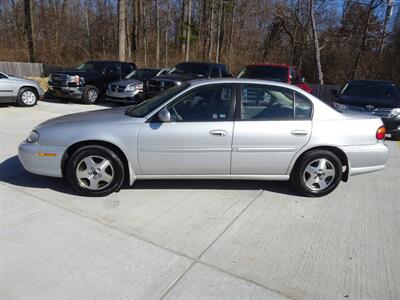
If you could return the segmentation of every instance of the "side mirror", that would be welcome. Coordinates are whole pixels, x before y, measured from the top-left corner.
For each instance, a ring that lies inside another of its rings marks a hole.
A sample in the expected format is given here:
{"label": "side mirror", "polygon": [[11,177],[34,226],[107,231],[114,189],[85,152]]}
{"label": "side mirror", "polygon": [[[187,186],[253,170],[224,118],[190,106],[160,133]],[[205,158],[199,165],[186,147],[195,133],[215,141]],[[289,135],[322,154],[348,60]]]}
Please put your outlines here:
{"label": "side mirror", "polygon": [[164,122],[162,123],[169,122],[171,121],[171,117],[170,113],[167,108],[165,108],[161,109],[158,113],[158,117],[159,121]]}
{"label": "side mirror", "polygon": [[338,96],[338,91],[336,89],[332,89],[334,90],[331,90],[331,94],[336,97]]}

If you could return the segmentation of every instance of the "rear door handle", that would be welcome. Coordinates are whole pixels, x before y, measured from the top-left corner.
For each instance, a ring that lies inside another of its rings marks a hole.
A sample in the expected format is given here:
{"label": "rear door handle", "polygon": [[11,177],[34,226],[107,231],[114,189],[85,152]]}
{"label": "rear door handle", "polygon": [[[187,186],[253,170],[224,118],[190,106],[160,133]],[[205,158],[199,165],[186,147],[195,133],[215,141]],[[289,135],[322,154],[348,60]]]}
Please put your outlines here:
{"label": "rear door handle", "polygon": [[307,135],[309,133],[305,130],[293,130],[291,133],[292,135],[301,136]]}
{"label": "rear door handle", "polygon": [[227,135],[227,131],[223,130],[212,130],[208,132],[210,133],[209,134],[213,136],[219,137],[223,137]]}

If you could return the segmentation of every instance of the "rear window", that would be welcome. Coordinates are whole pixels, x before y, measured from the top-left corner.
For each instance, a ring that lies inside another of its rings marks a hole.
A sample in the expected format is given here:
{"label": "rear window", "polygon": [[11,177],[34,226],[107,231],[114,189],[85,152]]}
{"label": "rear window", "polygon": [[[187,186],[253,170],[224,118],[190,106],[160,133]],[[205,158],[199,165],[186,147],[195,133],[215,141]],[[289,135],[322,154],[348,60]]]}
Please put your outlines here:
{"label": "rear window", "polygon": [[287,82],[288,76],[288,68],[284,67],[272,66],[251,66],[245,68],[239,73],[238,78],[259,79],[264,79],[283,82]]}
{"label": "rear window", "polygon": [[345,96],[354,96],[366,98],[376,97],[377,98],[393,98],[395,95],[395,90],[393,86],[380,84],[366,83],[347,83],[341,91],[341,94]]}

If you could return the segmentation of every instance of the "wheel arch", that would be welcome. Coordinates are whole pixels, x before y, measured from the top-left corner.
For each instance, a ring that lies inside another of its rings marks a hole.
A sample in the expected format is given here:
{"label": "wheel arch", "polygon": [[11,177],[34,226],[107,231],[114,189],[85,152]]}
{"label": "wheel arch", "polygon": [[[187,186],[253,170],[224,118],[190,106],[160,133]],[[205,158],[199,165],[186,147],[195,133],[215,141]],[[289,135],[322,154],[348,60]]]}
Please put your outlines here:
{"label": "wheel arch", "polygon": [[18,93],[16,94],[19,94],[21,90],[21,89],[25,88],[29,88],[34,90],[36,94],[37,97],[39,97],[39,91],[36,86],[31,85],[27,84],[29,85],[23,85],[18,88]]}
{"label": "wheel arch", "polygon": [[304,155],[308,152],[314,150],[326,150],[331,152],[335,154],[339,158],[341,162],[343,167],[345,167],[345,169],[342,176],[342,181],[347,182],[348,180],[350,167],[349,166],[349,162],[347,156],[344,151],[339,148],[335,146],[321,145],[322,146],[317,146],[310,148],[307,149],[300,154],[295,160],[289,171],[290,174],[296,169],[299,162]]}
{"label": "wheel arch", "polygon": [[124,184],[129,183],[131,176],[131,170],[129,166],[128,160],[125,154],[121,149],[121,148],[114,144],[110,142],[99,140],[87,140],[83,141],[79,141],[72,144],[67,148],[63,155],[61,162],[61,167],[63,178],[66,174],[66,166],[68,161],[74,152],[75,152],[80,148],[86,146],[102,146],[107,148],[115,152],[121,160],[123,164],[124,170]]}

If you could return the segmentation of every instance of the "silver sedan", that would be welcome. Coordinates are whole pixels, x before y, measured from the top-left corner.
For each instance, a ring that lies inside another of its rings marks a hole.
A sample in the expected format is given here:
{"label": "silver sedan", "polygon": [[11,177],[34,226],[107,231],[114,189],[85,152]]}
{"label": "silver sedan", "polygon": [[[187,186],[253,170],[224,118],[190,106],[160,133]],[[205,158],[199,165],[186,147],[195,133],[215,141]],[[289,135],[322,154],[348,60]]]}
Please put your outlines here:
{"label": "silver sedan", "polygon": [[349,115],[338,112],[315,97],[294,86],[275,82],[240,79],[195,80],[172,88],[156,97],[137,106],[102,110],[68,115],[49,120],[36,127],[19,147],[19,157],[26,170],[36,174],[66,178],[79,193],[90,196],[104,196],[120,189],[124,183],[132,185],[137,179],[238,179],[261,180],[289,180],[300,193],[307,196],[323,196],[333,191],[341,181],[347,181],[350,176],[382,170],[388,158],[388,148],[384,143],[385,131],[381,118],[365,115]]}

